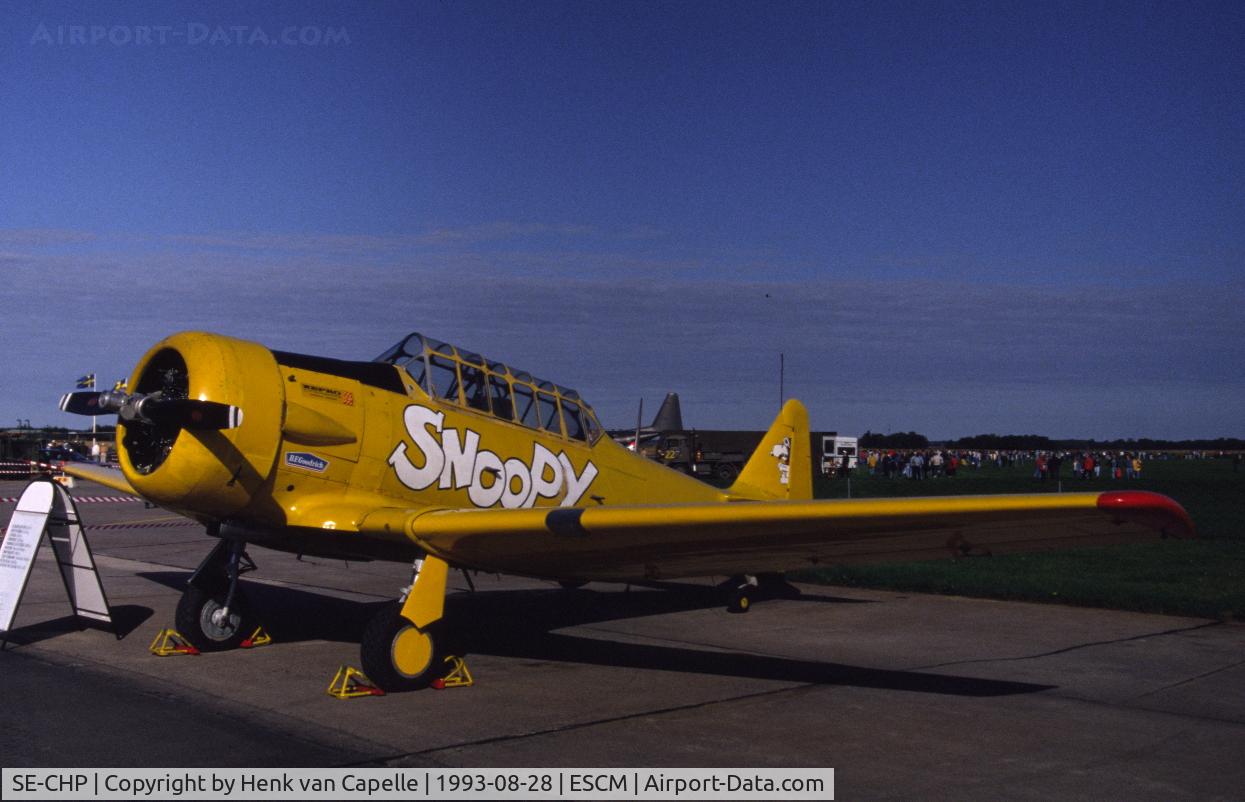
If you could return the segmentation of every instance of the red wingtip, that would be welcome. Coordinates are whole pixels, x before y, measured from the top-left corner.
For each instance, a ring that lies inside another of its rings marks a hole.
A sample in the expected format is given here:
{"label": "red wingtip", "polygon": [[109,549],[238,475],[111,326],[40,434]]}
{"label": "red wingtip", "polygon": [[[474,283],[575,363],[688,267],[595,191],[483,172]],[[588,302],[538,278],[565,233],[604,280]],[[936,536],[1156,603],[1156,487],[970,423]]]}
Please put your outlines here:
{"label": "red wingtip", "polygon": [[1111,514],[1121,521],[1127,520],[1162,530],[1166,535],[1182,538],[1191,538],[1196,536],[1194,524],[1182,506],[1168,496],[1148,491],[1125,490],[1102,493],[1098,498],[1097,503],[1098,508]]}

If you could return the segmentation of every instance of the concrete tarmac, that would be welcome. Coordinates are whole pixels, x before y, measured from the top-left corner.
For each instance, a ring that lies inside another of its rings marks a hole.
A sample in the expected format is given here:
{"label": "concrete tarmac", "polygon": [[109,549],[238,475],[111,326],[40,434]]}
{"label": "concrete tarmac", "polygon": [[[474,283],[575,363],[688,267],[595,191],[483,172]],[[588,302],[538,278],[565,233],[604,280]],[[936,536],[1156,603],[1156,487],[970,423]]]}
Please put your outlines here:
{"label": "concrete tarmac", "polygon": [[[1242,799],[1245,787],[1245,626],[1188,618],[803,585],[803,599],[764,601],[746,615],[729,615],[708,581],[636,589],[595,583],[571,592],[549,582],[479,575],[472,593],[461,575],[452,576],[448,609],[465,644],[474,687],[339,701],[324,692],[339,665],[358,665],[357,639],[366,619],[409,581],[407,565],[316,560],[251,548],[258,570],[244,578],[248,598],[275,640],[262,648],[196,656],[156,657],[147,650],[160,628],[171,626],[180,588],[213,543],[199,527],[137,502],[84,501],[119,493],[79,482],[80,507],[121,635],[80,625],[71,616],[50,550],[41,552],[0,664],[1,750],[4,766],[149,766],[764,767],[833,766],[838,799]],[[17,497],[24,483],[3,482],[0,497]],[[7,522],[13,503],[4,503],[0,521]]]}

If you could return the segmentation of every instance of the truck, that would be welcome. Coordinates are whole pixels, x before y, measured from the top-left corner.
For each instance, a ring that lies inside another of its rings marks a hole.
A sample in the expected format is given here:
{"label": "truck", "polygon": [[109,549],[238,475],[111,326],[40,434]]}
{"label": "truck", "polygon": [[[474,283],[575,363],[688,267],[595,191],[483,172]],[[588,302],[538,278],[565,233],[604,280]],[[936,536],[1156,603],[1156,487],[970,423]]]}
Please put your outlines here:
{"label": "truck", "polygon": [[672,392],[668,394],[651,424],[632,430],[613,430],[609,433],[614,439],[632,450],[670,467],[703,479],[712,479],[722,484],[728,484],[734,480],[762,437],[763,432],[745,432],[684,429],[678,395]]}
{"label": "truck", "polygon": [[[684,428],[677,392],[668,394],[651,425],[625,430],[611,430],[610,435],[618,442],[630,449],[670,467],[723,486],[733,482],[764,436],[764,431],[702,430]],[[810,449],[824,474],[831,475],[846,458],[848,470],[856,467],[858,459],[858,438],[839,435],[835,432],[812,432],[810,436]]]}
{"label": "truck", "polygon": [[705,479],[711,478],[724,485],[729,484],[736,478],[754,449],[760,442],[763,432],[747,432],[704,430],[675,430],[655,433],[647,438],[641,437],[640,453],[677,470]]}
{"label": "truck", "polygon": [[838,435],[836,431],[822,434],[821,453],[821,472],[827,476],[833,476],[841,469],[854,470],[858,464],[858,437]]}

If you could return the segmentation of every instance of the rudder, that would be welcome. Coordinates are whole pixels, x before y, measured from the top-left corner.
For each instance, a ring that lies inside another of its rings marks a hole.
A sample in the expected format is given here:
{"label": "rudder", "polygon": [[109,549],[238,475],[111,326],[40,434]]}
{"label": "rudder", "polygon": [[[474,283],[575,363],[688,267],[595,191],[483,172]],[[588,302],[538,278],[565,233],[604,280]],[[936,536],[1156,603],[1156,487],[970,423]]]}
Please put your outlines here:
{"label": "rudder", "polygon": [[791,398],[784,406],[741,472],[736,482],[729,488],[728,493],[733,498],[764,500],[807,500],[812,498],[812,461],[807,410],[800,401]]}

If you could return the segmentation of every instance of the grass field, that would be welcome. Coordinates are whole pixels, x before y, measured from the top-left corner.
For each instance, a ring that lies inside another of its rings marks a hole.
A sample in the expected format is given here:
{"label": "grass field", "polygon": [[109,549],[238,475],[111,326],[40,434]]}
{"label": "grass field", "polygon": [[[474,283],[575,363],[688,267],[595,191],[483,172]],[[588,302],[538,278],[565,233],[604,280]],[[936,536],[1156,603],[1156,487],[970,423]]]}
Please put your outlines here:
{"label": "grass field", "polygon": [[[792,575],[800,580],[854,586],[1079,605],[1245,621],[1245,469],[1234,473],[1231,459],[1191,460],[1147,460],[1142,479],[1130,482],[1105,478],[1086,481],[1069,478],[1071,461],[1064,462],[1063,491],[1101,491],[1125,487],[1155,491],[1171,496],[1188,510],[1199,532],[1196,540],[891,565],[830,567]],[[961,469],[956,477],[914,481],[870,476],[858,470],[849,483],[853,498],[1057,491],[1056,482],[1032,480],[1032,462],[1010,468]],[[820,498],[846,498],[849,481],[817,478],[814,494]]]}

